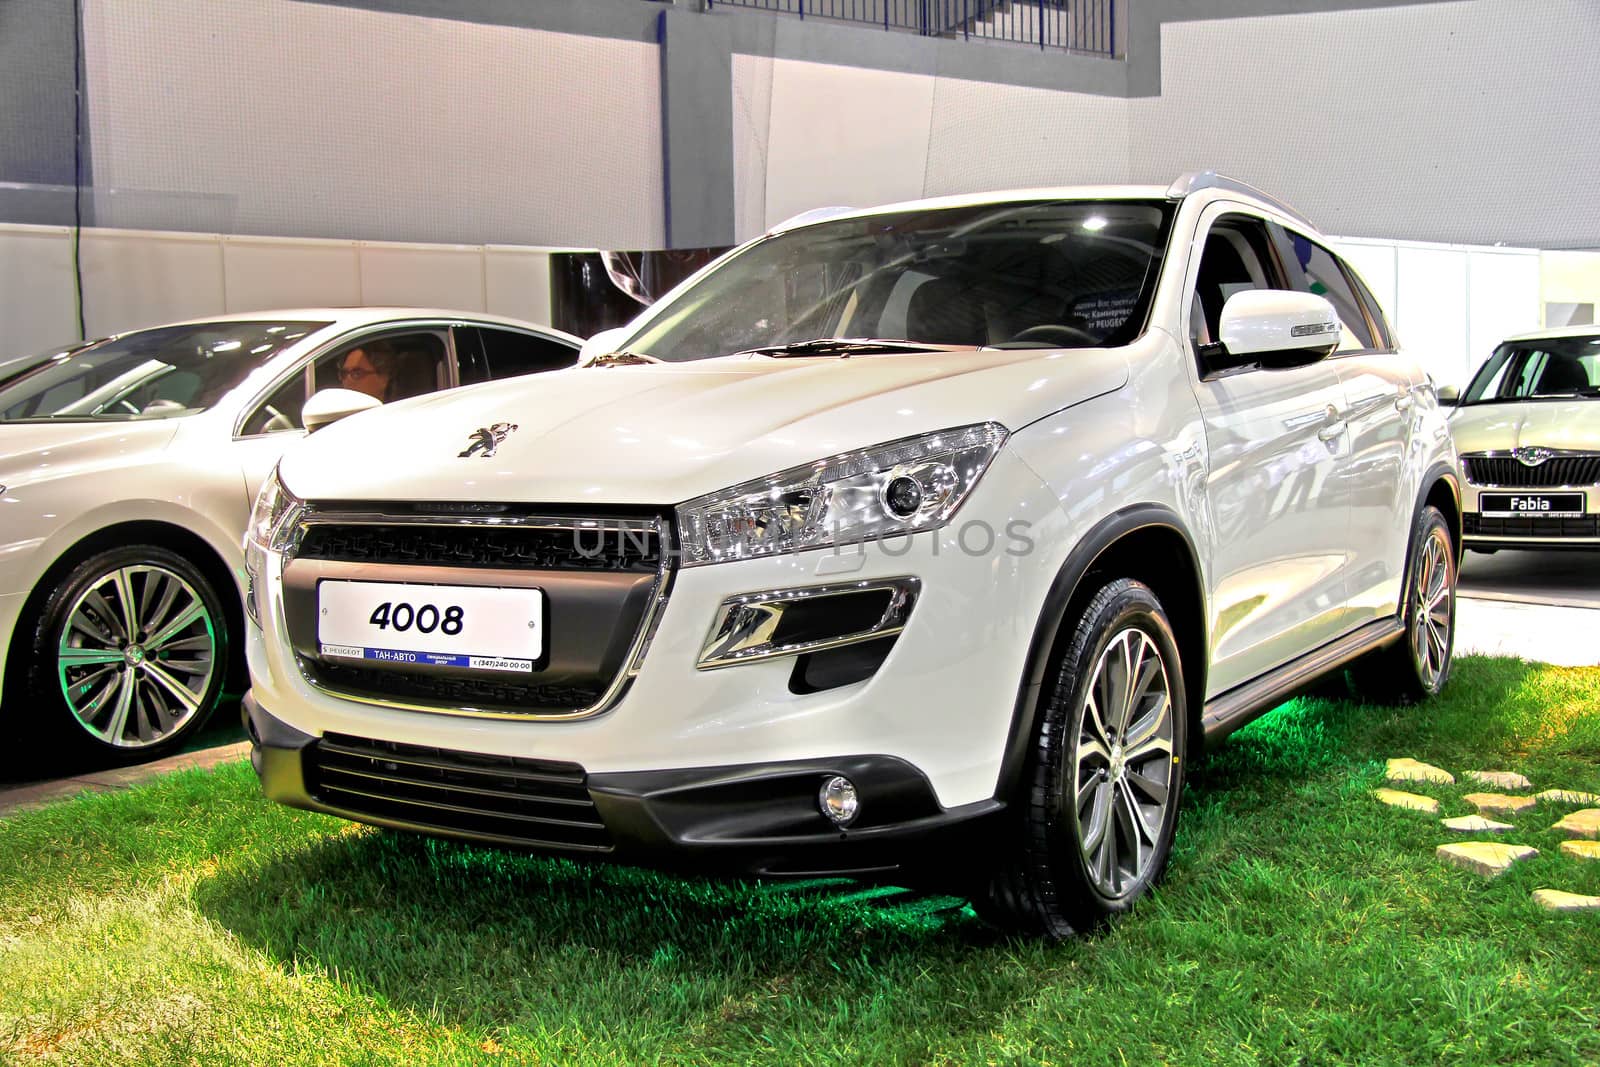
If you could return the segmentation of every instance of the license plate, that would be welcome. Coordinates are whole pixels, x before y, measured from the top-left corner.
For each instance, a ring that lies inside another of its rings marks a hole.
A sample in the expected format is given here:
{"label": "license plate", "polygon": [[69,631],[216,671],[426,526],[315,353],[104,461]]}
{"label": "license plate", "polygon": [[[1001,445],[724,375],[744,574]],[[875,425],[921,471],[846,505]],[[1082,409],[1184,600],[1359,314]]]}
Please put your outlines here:
{"label": "license plate", "polygon": [[1562,518],[1581,517],[1585,512],[1585,493],[1485,493],[1480,495],[1480,511],[1486,517],[1504,518],[1513,517],[1535,518],[1546,517]]}
{"label": "license plate", "polygon": [[544,652],[544,593],[537,589],[323,580],[318,587],[318,640],[323,657],[356,659],[403,666],[447,667],[506,672],[532,672]]}

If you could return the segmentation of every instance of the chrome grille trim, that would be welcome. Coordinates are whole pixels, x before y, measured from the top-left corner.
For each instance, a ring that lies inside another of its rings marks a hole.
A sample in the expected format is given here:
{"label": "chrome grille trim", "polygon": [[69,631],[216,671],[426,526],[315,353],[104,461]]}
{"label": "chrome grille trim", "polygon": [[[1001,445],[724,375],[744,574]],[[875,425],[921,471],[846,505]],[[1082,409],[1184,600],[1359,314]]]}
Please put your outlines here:
{"label": "chrome grille trim", "polygon": [[1549,449],[1550,458],[1535,466],[1528,466],[1515,456],[1513,450],[1492,450],[1461,454],[1462,465],[1467,482],[1476,487],[1490,489],[1545,489],[1578,488],[1600,485],[1600,452]]}

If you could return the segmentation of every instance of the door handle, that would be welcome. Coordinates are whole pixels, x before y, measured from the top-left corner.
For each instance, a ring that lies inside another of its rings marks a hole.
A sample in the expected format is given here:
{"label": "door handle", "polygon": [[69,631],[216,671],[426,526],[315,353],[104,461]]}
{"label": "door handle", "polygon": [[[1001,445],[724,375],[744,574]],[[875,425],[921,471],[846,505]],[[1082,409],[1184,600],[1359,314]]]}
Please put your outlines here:
{"label": "door handle", "polygon": [[1344,435],[1348,428],[1348,422],[1342,418],[1323,427],[1317,434],[1318,438],[1325,443],[1332,443]]}
{"label": "door handle", "polygon": [[1414,397],[1408,393],[1397,396],[1394,400],[1394,406],[1396,411],[1402,414],[1410,413],[1415,403]]}

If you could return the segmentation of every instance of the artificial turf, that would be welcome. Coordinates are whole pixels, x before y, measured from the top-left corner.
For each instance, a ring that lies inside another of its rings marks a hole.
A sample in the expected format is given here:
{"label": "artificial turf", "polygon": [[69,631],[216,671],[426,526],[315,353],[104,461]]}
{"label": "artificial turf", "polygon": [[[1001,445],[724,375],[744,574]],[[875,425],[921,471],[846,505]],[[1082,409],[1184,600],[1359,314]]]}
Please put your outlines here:
{"label": "artificial turf", "polygon": [[[247,765],[176,774],[123,793],[89,796],[0,821],[0,1060],[81,1064],[678,1063],[1592,1063],[1600,1062],[1600,914],[1552,915],[1531,903],[1531,890],[1547,886],[1600,895],[1600,864],[1562,857],[1548,806],[1516,817],[1510,839],[1542,850],[1494,882],[1442,864],[1432,852],[1451,836],[1432,817],[1383,807],[1371,797],[1388,756],[1413,756],[1452,770],[1513,769],[1548,787],[1600,792],[1600,672],[1466,657],[1440,700],[1407,709],[1303,698],[1259,720],[1193,768],[1167,882],[1124,921],[1095,936],[1057,945],[1003,938],[957,900],[836,881],[804,884],[691,881],[382,833],[265,802]],[[1468,784],[1414,787],[1442,799],[1444,816],[1468,813]]]}

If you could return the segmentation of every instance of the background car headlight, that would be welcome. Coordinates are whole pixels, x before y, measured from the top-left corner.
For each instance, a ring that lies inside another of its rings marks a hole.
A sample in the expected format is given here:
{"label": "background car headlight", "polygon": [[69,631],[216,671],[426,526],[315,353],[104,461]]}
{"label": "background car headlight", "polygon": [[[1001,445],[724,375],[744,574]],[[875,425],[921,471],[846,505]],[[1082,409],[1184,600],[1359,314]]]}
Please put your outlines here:
{"label": "background car headlight", "polygon": [[251,620],[259,624],[261,584],[265,570],[266,556],[269,551],[282,551],[286,546],[300,512],[303,503],[284,488],[275,468],[263,484],[254,504],[244,539],[245,564],[249,586],[246,598],[246,608]]}
{"label": "background car headlight", "polygon": [[677,512],[684,566],[697,565],[856,542],[940,527],[948,521],[974,487],[1008,436],[1005,428],[995,423],[983,423],[900,440],[836,456],[735,486],[679,505]]}

